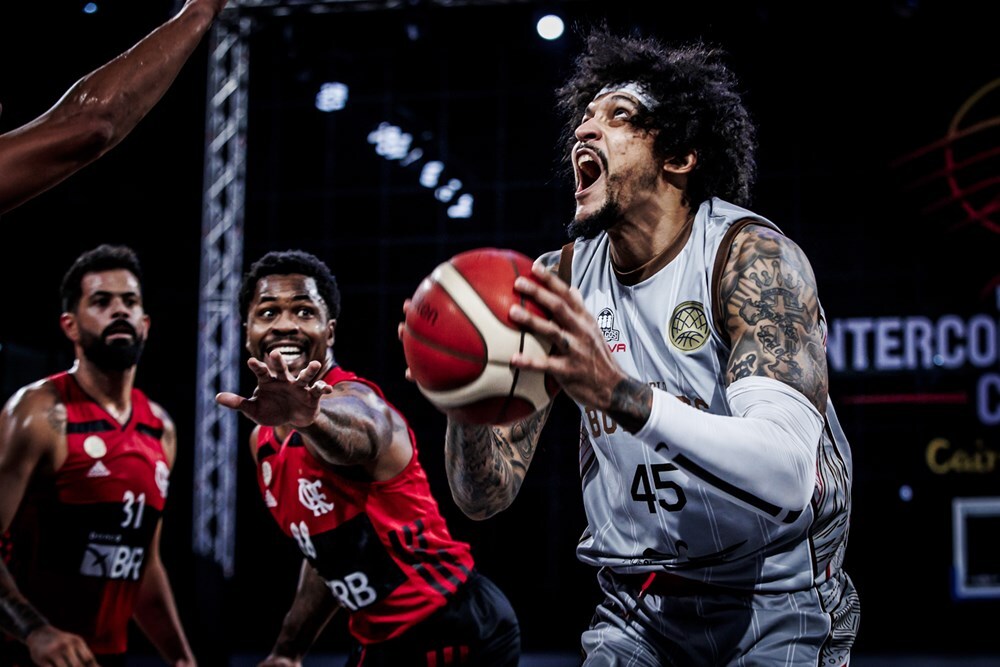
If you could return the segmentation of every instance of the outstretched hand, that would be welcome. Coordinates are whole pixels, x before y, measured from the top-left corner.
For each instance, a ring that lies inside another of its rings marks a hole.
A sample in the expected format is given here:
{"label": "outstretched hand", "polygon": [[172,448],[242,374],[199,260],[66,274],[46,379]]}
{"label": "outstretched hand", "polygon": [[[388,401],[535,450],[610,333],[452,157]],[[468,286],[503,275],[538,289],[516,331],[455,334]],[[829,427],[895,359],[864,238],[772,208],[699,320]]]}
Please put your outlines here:
{"label": "outstretched hand", "polygon": [[586,308],[579,290],[570,286],[542,264],[536,262],[532,269],[537,282],[521,275],[515,282],[515,289],[534,300],[552,315],[551,320],[536,315],[519,305],[512,306],[509,315],[512,320],[549,342],[552,346],[550,354],[540,357],[515,353],[511,360],[512,367],[542,371],[552,376],[569,396],[579,403],[596,409],[605,410],[611,405],[612,392],[620,382],[628,377],[615,360],[595,319]]}
{"label": "outstretched hand", "polygon": [[268,426],[290,425],[295,428],[302,428],[313,423],[320,413],[320,402],[323,397],[333,393],[333,388],[319,377],[322,365],[319,361],[313,360],[295,376],[291,374],[281,354],[275,349],[262,361],[251,357],[247,364],[257,378],[257,386],[249,399],[231,392],[222,392],[216,395],[216,402],[225,407],[241,411],[244,415],[259,425]]}

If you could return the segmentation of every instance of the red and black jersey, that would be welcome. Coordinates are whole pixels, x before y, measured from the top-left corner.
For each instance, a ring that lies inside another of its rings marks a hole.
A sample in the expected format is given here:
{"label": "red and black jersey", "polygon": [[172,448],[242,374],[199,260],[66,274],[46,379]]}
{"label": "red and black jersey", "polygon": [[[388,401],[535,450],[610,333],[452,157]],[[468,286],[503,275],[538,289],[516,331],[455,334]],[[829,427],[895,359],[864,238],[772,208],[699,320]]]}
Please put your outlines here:
{"label": "red and black jersey", "polygon": [[[474,565],[469,545],[451,537],[418,459],[415,435],[407,427],[414,454],[405,469],[389,481],[360,480],[356,468],[331,466],[314,458],[304,445],[301,435],[293,430],[283,442],[277,442],[273,427],[260,427],[257,445],[258,483],[266,504],[281,530],[297,543],[301,551],[324,579],[350,615],[349,627],[353,636],[364,645],[396,637],[438,610],[468,577]],[[363,382],[384,399],[381,389],[372,383],[336,366],[323,379],[331,385],[345,381]]]}
{"label": "red and black jersey", "polygon": [[125,653],[127,646],[127,633],[148,550],[164,506],[170,471],[162,446],[163,421],[153,414],[146,396],[135,388],[131,394],[132,414],[123,426],[81,389],[74,376],[65,372],[47,378],[58,392],[67,411],[66,436],[68,456],[53,478],[31,484],[8,533],[9,566],[22,593],[57,628],[81,635],[95,653]]}

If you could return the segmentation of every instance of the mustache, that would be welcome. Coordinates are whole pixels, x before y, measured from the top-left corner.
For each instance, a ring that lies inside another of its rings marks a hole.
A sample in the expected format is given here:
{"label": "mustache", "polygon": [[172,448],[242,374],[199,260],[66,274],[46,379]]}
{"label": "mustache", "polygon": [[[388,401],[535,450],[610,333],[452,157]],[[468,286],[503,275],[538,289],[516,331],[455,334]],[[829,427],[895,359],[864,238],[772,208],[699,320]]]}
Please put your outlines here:
{"label": "mustache", "polygon": [[588,142],[580,142],[574,149],[574,151],[585,148],[594,153],[601,163],[602,169],[605,173],[608,171],[608,158],[603,152],[600,147]]}
{"label": "mustache", "polygon": [[105,339],[110,336],[115,334],[124,333],[130,334],[133,338],[138,339],[138,333],[135,327],[128,322],[123,320],[119,320],[110,324],[102,331],[101,338]]}

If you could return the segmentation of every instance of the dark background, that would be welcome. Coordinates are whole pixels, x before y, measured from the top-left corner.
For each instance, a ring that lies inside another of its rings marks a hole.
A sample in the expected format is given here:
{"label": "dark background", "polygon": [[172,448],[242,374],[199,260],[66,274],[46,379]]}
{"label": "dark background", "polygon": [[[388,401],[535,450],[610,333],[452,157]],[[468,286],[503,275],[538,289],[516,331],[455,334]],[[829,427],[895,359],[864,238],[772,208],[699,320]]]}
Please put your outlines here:
{"label": "dark background", "polygon": [[[829,318],[988,317],[1000,329],[996,288],[1000,267],[998,163],[1000,96],[987,86],[1000,77],[995,21],[988,3],[934,2],[799,3],[794,9],[765,3],[596,3],[581,1],[554,3],[399,4],[351,3],[326,15],[253,11],[244,266],[269,249],[305,248],[330,263],[344,292],[336,349],[340,363],[380,383],[417,430],[423,463],[454,534],[471,542],[481,568],[505,590],[521,617],[526,650],[572,651],[597,599],[593,571],[577,562],[572,551],[585,523],[580,506],[575,409],[560,397],[520,496],[510,510],[484,523],[467,521],[451,503],[440,454],[444,421],[403,378],[405,363],[395,332],[403,301],[433,267],[459,251],[482,246],[511,247],[533,256],[564,243],[563,224],[572,215],[571,189],[556,176],[558,126],[552,97],[580,44],[572,25],[600,20],[670,39],[703,37],[726,48],[760,129],[759,176],[752,207],[781,226],[811,257]],[[176,420],[182,446],[165,523],[163,551],[189,633],[201,656],[267,652],[291,598],[300,557],[271,522],[257,493],[241,433],[235,577],[226,581],[191,552],[191,505],[207,49],[204,43],[163,100],[119,147],[66,182],[0,219],[0,284],[4,292],[0,329],[0,395],[70,363],[70,350],[58,327],[58,283],[73,257],[101,242],[130,243],[143,258],[153,331],[139,371],[139,384]],[[981,378],[999,372],[995,354],[990,366],[889,371],[847,365],[831,372],[831,393],[854,449],[854,513],[846,566],[860,590],[863,612],[857,652],[997,653],[998,600],[960,600],[953,589],[951,498],[998,495],[999,428],[977,414]],[[168,0],[104,1],[93,16],[81,13],[82,1],[11,3],[0,9],[0,133],[11,130],[46,110],[78,77],[129,47],[176,9]],[[454,219],[418,180],[420,164],[438,158],[476,201],[471,219]],[[425,157],[408,168],[377,155],[367,136],[383,121],[409,132]],[[333,79],[350,85],[346,109],[324,114],[313,105],[320,84]],[[563,14],[571,30],[561,42],[545,43],[534,34],[534,20],[553,8]],[[941,471],[927,463],[927,445],[940,437],[972,464]],[[995,542],[977,535],[976,568],[1000,573]],[[343,648],[343,619],[335,620],[316,650]]]}

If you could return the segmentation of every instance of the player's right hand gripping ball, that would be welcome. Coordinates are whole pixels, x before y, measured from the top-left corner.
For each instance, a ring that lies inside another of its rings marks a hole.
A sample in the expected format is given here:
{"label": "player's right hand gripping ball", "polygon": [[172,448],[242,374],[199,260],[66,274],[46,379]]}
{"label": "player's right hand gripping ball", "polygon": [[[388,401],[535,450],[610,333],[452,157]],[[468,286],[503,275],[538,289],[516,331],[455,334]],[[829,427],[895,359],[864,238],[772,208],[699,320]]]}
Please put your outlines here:
{"label": "player's right hand gripping ball", "polygon": [[481,424],[505,424],[527,416],[547,406],[559,387],[552,378],[540,372],[510,368],[509,361],[514,352],[542,356],[550,350],[548,342],[522,329],[507,316],[511,305],[519,303],[533,313],[546,318],[551,317],[539,305],[515,290],[513,285],[517,276],[523,275],[533,279],[531,258],[512,250],[492,248],[481,248],[460,253],[436,267],[418,286],[407,310],[402,337],[404,353],[411,375],[423,395],[438,409],[459,422]]}

